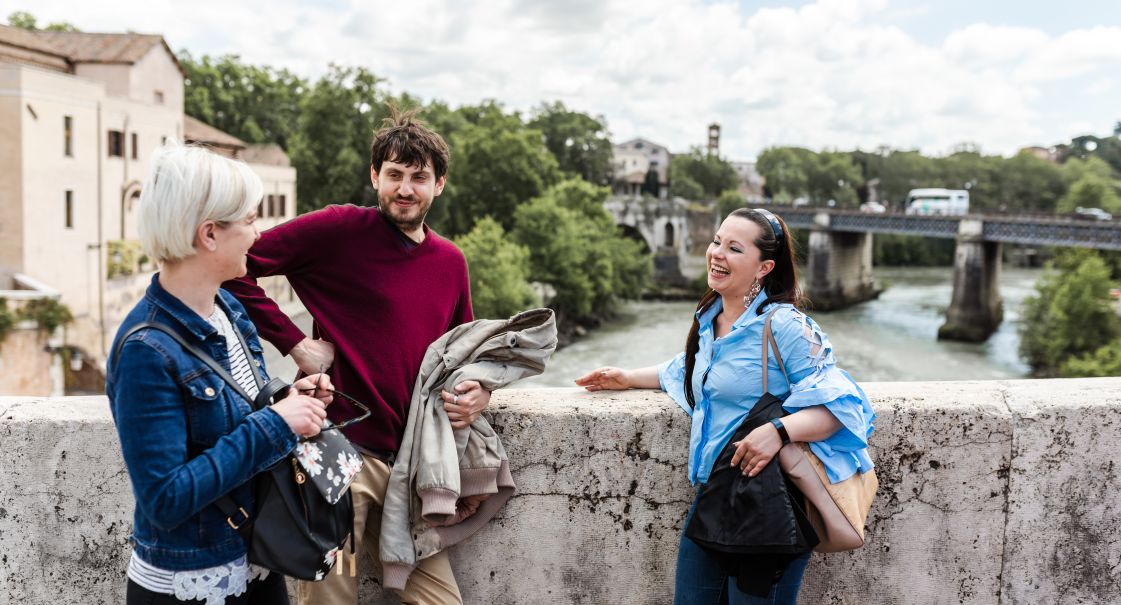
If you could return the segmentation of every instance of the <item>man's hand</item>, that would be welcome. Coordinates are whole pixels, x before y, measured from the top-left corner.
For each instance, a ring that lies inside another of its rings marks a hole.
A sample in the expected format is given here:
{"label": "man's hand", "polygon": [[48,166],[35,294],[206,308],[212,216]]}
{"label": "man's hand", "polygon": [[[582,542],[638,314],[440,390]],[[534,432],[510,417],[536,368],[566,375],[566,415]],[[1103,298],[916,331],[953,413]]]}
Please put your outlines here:
{"label": "man's hand", "polygon": [[289,354],[303,373],[307,375],[317,374],[324,371],[333,364],[335,353],[335,346],[328,341],[305,338],[292,349]]}
{"label": "man's hand", "polygon": [[445,408],[453,429],[465,428],[474,422],[482,411],[485,410],[490,401],[491,393],[481,387],[477,381],[464,381],[454,386],[452,394],[445,390],[441,390],[441,397],[445,403]]}

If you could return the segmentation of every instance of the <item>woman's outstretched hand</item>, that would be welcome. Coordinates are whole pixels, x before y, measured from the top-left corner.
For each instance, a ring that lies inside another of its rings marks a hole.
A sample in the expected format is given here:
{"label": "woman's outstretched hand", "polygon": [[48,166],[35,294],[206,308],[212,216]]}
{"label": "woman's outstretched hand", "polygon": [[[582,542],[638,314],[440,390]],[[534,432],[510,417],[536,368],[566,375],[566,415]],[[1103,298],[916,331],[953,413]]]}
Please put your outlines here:
{"label": "woman's outstretched hand", "polygon": [[628,372],[619,368],[611,367],[602,367],[576,379],[575,383],[589,391],[610,390],[625,390],[634,386],[633,381]]}

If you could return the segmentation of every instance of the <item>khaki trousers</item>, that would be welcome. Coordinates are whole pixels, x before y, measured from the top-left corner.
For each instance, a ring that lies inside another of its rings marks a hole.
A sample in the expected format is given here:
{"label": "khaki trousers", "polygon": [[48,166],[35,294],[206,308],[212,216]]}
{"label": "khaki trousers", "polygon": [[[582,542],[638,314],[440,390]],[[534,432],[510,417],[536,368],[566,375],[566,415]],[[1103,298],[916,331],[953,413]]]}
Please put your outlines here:
{"label": "khaki trousers", "polygon": [[[355,548],[358,553],[365,547],[375,562],[379,561],[379,543],[382,508],[391,467],[374,457],[363,455],[364,467],[351,485],[355,516],[354,523]],[[420,561],[410,576],[404,591],[399,594],[402,604],[435,605],[462,605],[462,599],[446,551]],[[350,576],[349,562],[341,576],[335,568],[320,582],[298,581],[297,596],[299,605],[356,605],[358,578]],[[343,566],[343,555],[340,551],[340,559],[335,565]],[[349,545],[345,551],[349,558]]]}

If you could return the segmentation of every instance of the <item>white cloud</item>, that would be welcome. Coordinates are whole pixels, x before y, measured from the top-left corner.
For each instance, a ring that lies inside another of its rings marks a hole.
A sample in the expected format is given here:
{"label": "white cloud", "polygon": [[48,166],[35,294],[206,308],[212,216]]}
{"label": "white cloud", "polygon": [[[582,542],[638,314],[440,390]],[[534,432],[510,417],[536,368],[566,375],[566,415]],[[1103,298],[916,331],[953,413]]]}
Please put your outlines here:
{"label": "white cloud", "polygon": [[1098,27],[1051,35],[1040,29],[976,23],[953,30],[937,46],[921,42],[914,34],[889,23],[901,11],[886,0],[822,0],[797,8],[770,8],[744,12],[745,3],[690,0],[650,0],[639,5],[625,0],[476,0],[415,0],[407,5],[385,1],[340,0],[316,6],[289,0],[253,4],[197,0],[188,5],[167,0],[106,2],[95,6],[45,0],[16,9],[33,11],[42,21],[67,20],[87,30],[116,31],[127,29],[164,33],[173,48],[187,47],[196,55],[235,52],[248,61],[286,67],[312,77],[322,73],[329,62],[366,66],[390,81],[391,88],[460,105],[494,97],[513,109],[524,110],[556,98],[577,109],[605,116],[617,140],[641,135],[680,150],[703,143],[710,121],[723,124],[722,152],[734,158],[751,157],[770,144],[794,144],[817,148],[872,148],[881,144],[941,152],[962,141],[976,141],[989,151],[1006,153],[1033,142],[1058,142],[1078,133],[1059,130],[1076,123],[1113,123],[1121,116],[1062,114],[1065,100],[1049,85],[1075,76],[1096,85],[1079,84],[1079,91],[1097,95],[1116,88],[1111,78],[1121,67],[1121,28]]}

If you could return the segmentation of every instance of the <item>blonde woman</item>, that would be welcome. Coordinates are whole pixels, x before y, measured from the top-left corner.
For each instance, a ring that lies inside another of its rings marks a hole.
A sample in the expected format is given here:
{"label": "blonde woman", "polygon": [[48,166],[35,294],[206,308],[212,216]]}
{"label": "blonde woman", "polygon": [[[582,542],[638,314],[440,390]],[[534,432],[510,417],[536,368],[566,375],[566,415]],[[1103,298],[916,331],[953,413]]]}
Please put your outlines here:
{"label": "blonde woman", "polygon": [[170,336],[156,329],[142,329],[118,341],[142,321],[168,325],[181,337],[222,364],[251,397],[259,392],[251,364],[265,374],[259,338],[240,303],[219,288],[221,283],[246,273],[246,252],[257,238],[256,209],[263,193],[260,179],[245,165],[199,148],[170,144],[155,151],[141,197],[139,230],[143,248],[160,266],[147,291],[120,326],[109,363],[106,388],[136,502],[132,540],[134,548],[128,568],[127,603],[237,603],[268,604],[289,602],[283,577],[248,564],[243,540],[213,502],[228,494],[253,517],[253,493],[250,478],[282,459],[295,446],[298,436],[318,434],[331,398],[329,379],[310,376],[297,383],[284,400],[258,410]]}

